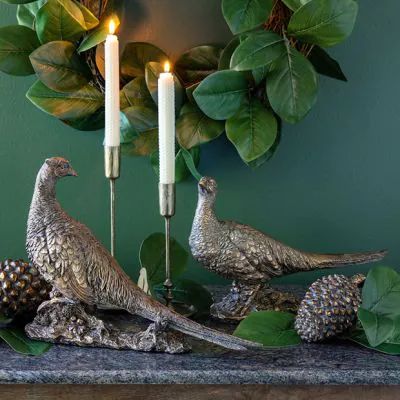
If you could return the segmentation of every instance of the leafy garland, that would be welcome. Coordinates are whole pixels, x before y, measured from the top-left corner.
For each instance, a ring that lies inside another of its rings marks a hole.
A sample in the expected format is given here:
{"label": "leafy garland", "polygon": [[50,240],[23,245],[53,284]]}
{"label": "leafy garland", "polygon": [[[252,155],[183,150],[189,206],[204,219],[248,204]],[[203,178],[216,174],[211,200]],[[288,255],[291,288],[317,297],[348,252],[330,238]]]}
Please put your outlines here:
{"label": "leafy garland", "polygon": [[[244,162],[253,167],[259,166],[272,156],[279,143],[281,120],[295,124],[305,116],[316,102],[318,86],[318,73],[342,80],[346,79],[338,63],[322,48],[335,45],[345,40],[351,33],[357,16],[358,6],[356,0],[222,0],[223,15],[235,38],[224,48],[213,46],[198,46],[182,54],[175,63],[176,82],[176,131],[178,142],[176,154],[176,181],[184,180],[190,173],[194,173],[200,157],[200,146],[217,138],[225,132]],[[78,130],[97,130],[104,127],[104,43],[110,16],[117,20],[120,2],[108,0],[0,0],[7,3],[18,4],[17,15],[18,24],[0,28],[0,70],[11,75],[36,75],[38,79],[27,92],[27,98],[40,109]],[[165,52],[150,43],[134,42],[126,45],[121,57],[121,140],[123,154],[148,157],[157,172],[157,80],[164,61],[168,58]]]}

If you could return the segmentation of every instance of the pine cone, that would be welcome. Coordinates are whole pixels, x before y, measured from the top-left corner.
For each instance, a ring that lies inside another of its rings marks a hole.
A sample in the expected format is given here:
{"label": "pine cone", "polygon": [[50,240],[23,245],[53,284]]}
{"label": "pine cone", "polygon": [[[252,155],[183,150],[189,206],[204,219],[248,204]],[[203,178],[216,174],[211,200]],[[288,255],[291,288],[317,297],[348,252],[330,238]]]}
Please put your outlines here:
{"label": "pine cone", "polygon": [[358,308],[361,302],[361,294],[359,286],[365,280],[365,276],[360,274],[350,277],[335,274],[323,277],[312,284],[306,294],[300,305],[295,322],[295,329],[303,340],[307,342],[317,342],[332,338],[344,332],[350,328],[356,323]]}
{"label": "pine cone", "polygon": [[51,287],[44,279],[40,277],[38,270],[32,264],[19,260],[14,260],[8,259],[0,263],[0,313],[8,317],[15,317],[16,315],[34,313],[42,302],[48,299]]}

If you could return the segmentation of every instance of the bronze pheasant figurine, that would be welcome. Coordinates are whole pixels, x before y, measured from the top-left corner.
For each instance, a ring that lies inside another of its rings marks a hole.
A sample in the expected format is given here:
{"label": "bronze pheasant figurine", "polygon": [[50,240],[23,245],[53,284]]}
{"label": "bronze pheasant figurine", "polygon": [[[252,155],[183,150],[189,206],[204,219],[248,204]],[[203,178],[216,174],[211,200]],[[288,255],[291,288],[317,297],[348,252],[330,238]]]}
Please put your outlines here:
{"label": "bronze pheasant figurine", "polygon": [[213,178],[203,177],[198,184],[198,202],[189,241],[192,254],[204,267],[226,278],[235,280],[230,294],[219,303],[213,305],[212,312],[215,316],[225,319],[240,319],[246,316],[249,312],[262,309],[288,309],[292,312],[298,305],[298,300],[292,296],[278,292],[268,286],[268,281],[275,277],[298,272],[332,267],[340,265],[360,264],[380,260],[385,256],[386,251],[346,254],[316,254],[303,252],[290,247],[249,226],[231,221],[221,221],[217,219],[214,210],[214,205],[217,195],[217,183]]}
{"label": "bronze pheasant figurine", "polygon": [[242,350],[260,345],[228,335],[203,326],[176,313],[147,295],[135,284],[129,278],[111,255],[95,237],[87,227],[70,217],[61,207],[56,198],[56,184],[59,179],[69,176],[77,176],[69,162],[62,158],[51,158],[46,160],[38,173],[28,219],[26,248],[30,259],[45,279],[65,297],[73,301],[105,308],[118,308],[154,321],[165,321],[169,327],[189,335],[232,349]]}

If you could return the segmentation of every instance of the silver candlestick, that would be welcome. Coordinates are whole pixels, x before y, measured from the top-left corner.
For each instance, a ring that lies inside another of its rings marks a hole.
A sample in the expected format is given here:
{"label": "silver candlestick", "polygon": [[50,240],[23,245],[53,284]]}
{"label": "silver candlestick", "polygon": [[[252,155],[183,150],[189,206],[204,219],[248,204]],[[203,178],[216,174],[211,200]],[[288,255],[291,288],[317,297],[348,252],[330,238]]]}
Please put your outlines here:
{"label": "silver candlestick", "polygon": [[174,216],[175,212],[175,183],[167,184],[159,183],[159,193],[160,213],[165,219],[165,233],[166,267],[166,278],[164,283],[164,287],[166,291],[165,296],[166,304],[168,307],[172,307],[173,295],[172,291],[173,287],[173,283],[171,277],[171,264],[170,241],[170,219]]}
{"label": "silver candlestick", "polygon": [[120,174],[120,146],[104,146],[104,154],[105,176],[109,179],[110,183],[110,211],[111,217],[110,221],[111,231],[111,255],[115,258],[116,234],[115,211],[115,181],[119,178]]}

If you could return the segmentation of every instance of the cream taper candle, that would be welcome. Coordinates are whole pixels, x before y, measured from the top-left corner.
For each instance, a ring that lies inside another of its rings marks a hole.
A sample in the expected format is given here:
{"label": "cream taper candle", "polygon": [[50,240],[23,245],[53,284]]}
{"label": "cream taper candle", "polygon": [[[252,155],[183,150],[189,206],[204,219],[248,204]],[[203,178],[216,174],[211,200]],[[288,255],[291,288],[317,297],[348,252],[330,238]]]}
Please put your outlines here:
{"label": "cream taper candle", "polygon": [[119,71],[119,44],[117,36],[114,35],[115,29],[115,24],[113,20],[110,21],[109,30],[110,33],[107,37],[105,44],[105,115],[105,146],[120,146],[120,118]]}
{"label": "cream taper candle", "polygon": [[159,165],[160,171],[159,176],[161,184],[170,184],[175,183],[175,110],[174,77],[170,70],[168,61],[165,65],[165,72],[160,74],[158,82],[158,102],[159,124]]}

